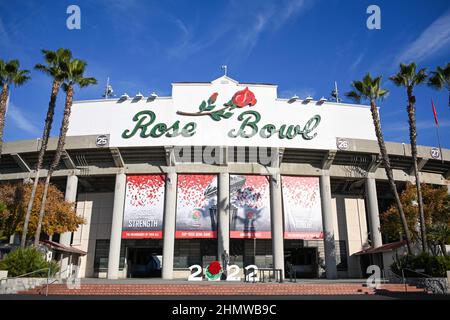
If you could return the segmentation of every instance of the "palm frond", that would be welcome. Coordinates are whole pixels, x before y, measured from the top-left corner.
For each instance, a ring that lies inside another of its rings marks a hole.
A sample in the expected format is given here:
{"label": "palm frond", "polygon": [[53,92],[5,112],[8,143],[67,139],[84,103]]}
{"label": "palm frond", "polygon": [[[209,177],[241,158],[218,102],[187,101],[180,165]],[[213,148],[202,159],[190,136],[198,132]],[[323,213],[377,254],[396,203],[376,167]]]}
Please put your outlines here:
{"label": "palm frond", "polygon": [[428,85],[433,88],[439,90],[440,90],[447,86],[450,90],[450,63],[447,63],[446,66],[442,67],[436,67],[436,71],[432,71],[428,80]]}
{"label": "palm frond", "polygon": [[362,100],[374,101],[385,98],[388,94],[388,90],[382,89],[381,86],[382,77],[380,76],[372,78],[369,72],[363,77],[362,81],[354,81],[350,84],[354,89],[354,90],[346,93],[345,95],[352,100],[357,103],[361,103]]}
{"label": "palm frond", "polygon": [[29,70],[20,70],[20,62],[17,60],[11,60],[7,62],[3,62],[0,66],[0,82],[3,86],[4,83],[12,84],[18,86],[23,84],[30,79],[29,74]]}
{"label": "palm frond", "polygon": [[418,85],[424,83],[428,76],[426,72],[426,68],[422,68],[424,69],[420,69],[414,76],[413,79],[413,83],[414,85]]}
{"label": "palm frond", "polygon": [[409,64],[405,64],[401,63],[399,69],[400,69],[398,73],[394,75],[389,78],[394,84],[398,86],[411,87],[421,84],[426,81],[427,75],[425,68],[421,69],[416,73],[417,67],[413,61]]}
{"label": "palm frond", "polygon": [[362,99],[361,95],[359,94],[355,91],[351,91],[346,93],[345,92],[345,96],[349,98],[353,101],[358,104],[360,104]]}
{"label": "palm frond", "polygon": [[400,73],[395,75],[394,75],[388,78],[395,84],[395,85],[400,87],[401,86],[405,86],[407,85],[404,77]]}
{"label": "palm frond", "polygon": [[97,80],[96,79],[92,77],[87,77],[89,78],[82,78],[78,80],[78,84],[80,87],[81,88],[88,87],[86,86],[97,84]]}
{"label": "palm frond", "polygon": [[87,64],[85,61],[78,59],[74,59],[64,65],[64,71],[67,76],[66,82],[67,86],[77,85],[81,88],[98,83],[96,79],[92,77],[84,77],[85,67],[86,69]]}
{"label": "palm frond", "polygon": [[14,76],[13,81],[14,85],[19,86],[23,85],[26,82],[32,78],[29,75],[30,71],[28,70],[21,70]]}
{"label": "palm frond", "polygon": [[436,71],[431,72],[428,82],[428,85],[433,88],[439,90],[443,88],[444,86],[444,79],[441,73],[438,70]]}

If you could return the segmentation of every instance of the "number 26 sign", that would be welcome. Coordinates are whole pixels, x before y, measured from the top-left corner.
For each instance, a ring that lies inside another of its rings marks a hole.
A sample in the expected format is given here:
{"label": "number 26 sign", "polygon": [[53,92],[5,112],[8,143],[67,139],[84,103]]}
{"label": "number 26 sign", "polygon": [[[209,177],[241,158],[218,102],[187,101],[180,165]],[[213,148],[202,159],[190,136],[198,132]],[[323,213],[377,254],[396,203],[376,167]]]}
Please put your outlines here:
{"label": "number 26 sign", "polygon": [[[203,279],[202,272],[209,281],[220,281],[222,275],[224,271],[219,261],[213,261],[203,270],[202,266],[198,265],[193,265],[188,268],[191,272],[188,278],[188,281],[202,281]],[[236,265],[227,265],[226,270],[226,281],[241,281],[241,278],[239,277],[240,267]],[[246,270],[245,281],[250,282],[258,282],[259,278],[257,275],[258,267],[255,265],[249,265],[244,268]]]}

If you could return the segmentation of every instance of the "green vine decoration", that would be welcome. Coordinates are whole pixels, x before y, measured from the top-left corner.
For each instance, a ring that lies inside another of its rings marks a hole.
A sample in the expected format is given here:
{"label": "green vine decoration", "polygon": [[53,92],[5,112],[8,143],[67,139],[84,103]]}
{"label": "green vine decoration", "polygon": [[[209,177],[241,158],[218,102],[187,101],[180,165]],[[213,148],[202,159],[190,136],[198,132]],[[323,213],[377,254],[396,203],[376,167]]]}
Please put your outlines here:
{"label": "green vine decoration", "polygon": [[187,116],[210,116],[212,120],[217,121],[230,118],[234,113],[229,111],[231,111],[238,107],[243,107],[249,105],[251,106],[257,103],[253,93],[246,87],[244,90],[236,92],[233,96],[228,102],[224,104],[222,108],[216,109],[215,103],[217,99],[218,93],[213,93],[207,100],[203,100],[199,106],[199,112],[191,112],[177,111],[177,114]]}

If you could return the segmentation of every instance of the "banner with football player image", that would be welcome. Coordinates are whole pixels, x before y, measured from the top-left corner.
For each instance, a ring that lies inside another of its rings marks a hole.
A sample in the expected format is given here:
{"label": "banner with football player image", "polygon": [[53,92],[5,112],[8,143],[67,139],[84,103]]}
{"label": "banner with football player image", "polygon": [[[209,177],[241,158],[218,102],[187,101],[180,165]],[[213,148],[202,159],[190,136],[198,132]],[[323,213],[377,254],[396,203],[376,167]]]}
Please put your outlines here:
{"label": "banner with football player image", "polygon": [[323,239],[322,217],[319,178],[315,177],[282,176],[282,184],[283,206],[285,226],[284,239],[302,239],[306,240],[317,239]]}
{"label": "banner with football player image", "polygon": [[176,231],[176,238],[217,238],[217,175],[201,174],[178,174],[177,191]]}
{"label": "banner with football player image", "polygon": [[259,175],[230,175],[230,238],[244,238],[267,239],[271,238],[270,211],[270,189],[268,177]]}
{"label": "banner with football player image", "polygon": [[162,235],[163,215],[164,209],[165,175],[152,174],[154,175],[128,175],[126,181],[126,194],[124,208],[122,235],[122,239],[142,239],[146,238],[161,239]]}

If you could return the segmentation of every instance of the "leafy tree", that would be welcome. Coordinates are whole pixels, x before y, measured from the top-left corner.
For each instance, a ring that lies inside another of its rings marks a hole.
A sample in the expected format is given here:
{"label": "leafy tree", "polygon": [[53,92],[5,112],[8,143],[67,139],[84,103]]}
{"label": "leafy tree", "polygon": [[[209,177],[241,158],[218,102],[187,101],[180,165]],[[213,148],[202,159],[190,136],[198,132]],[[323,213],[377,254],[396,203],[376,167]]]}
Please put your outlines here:
{"label": "leafy tree", "polygon": [[[425,221],[427,229],[433,230],[430,234],[429,243],[441,245],[444,239],[448,245],[450,239],[445,240],[445,235],[444,231],[450,226],[450,195],[447,195],[447,187],[434,187],[429,184],[422,184],[421,188],[423,196],[424,212]],[[411,230],[414,240],[420,240],[421,235],[417,227],[417,223],[419,214],[417,204],[417,193],[414,184],[408,184],[406,188],[402,193],[400,197],[409,228]],[[393,203],[385,212],[381,214],[381,232],[392,239],[397,239],[399,234],[402,230],[402,226],[398,216],[398,208]],[[443,225],[447,227],[437,227]]]}
{"label": "leafy tree", "polygon": [[408,255],[395,258],[394,262],[391,266],[391,270],[398,275],[402,275],[402,269],[410,269],[408,270],[404,270],[405,277],[417,277],[418,274],[409,270],[423,269],[425,274],[430,275],[434,277],[446,277],[447,270],[450,270],[450,256],[433,256],[426,252],[422,252],[418,255]]}
{"label": "leafy tree", "polygon": [[[32,185],[14,184],[0,184],[0,201],[6,205],[6,210],[0,211],[0,229],[3,230],[7,237],[15,233],[23,233],[25,209],[32,191]],[[48,190],[48,201],[45,208],[45,217],[42,222],[42,231],[46,234],[50,236],[56,233],[72,232],[77,230],[80,224],[85,223],[84,219],[76,215],[73,204],[64,200],[64,195],[54,185],[50,184]],[[36,229],[39,218],[39,210],[41,206],[41,199],[44,188],[44,183],[39,183],[36,192],[36,200],[33,205],[31,212],[27,231],[29,236],[33,235]]]}
{"label": "leafy tree", "polygon": [[422,193],[420,181],[420,177],[418,168],[417,151],[417,134],[415,112],[415,104],[416,100],[413,91],[416,86],[424,83],[427,77],[425,69],[416,70],[417,68],[414,62],[408,65],[400,64],[400,71],[395,75],[390,77],[390,79],[395,85],[404,87],[406,88],[408,103],[407,108],[409,128],[411,151],[412,156],[414,173],[415,177],[418,202],[419,216],[421,234],[422,248],[424,252],[427,251],[426,224],[424,214]]}
{"label": "leafy tree", "polygon": [[28,70],[20,70],[20,64],[18,60],[11,60],[7,62],[0,59],[0,85],[2,88],[0,96],[0,157],[1,157],[3,142],[3,135],[5,123],[6,113],[7,104],[9,96],[9,90],[11,85],[20,86],[27,82],[30,79]]}
{"label": "leafy tree", "polygon": [[450,244],[450,228],[449,224],[443,223],[436,223],[428,227],[428,235],[429,242],[433,245],[438,245],[440,248],[443,255],[447,255],[446,244]]}
{"label": "leafy tree", "polygon": [[392,193],[393,193],[402,225],[407,244],[408,252],[412,254],[411,243],[411,238],[410,233],[406,219],[395,183],[390,162],[381,128],[381,123],[378,110],[377,102],[387,96],[389,90],[382,89],[380,85],[382,77],[372,78],[370,74],[368,74],[360,81],[353,81],[351,85],[355,90],[346,93],[346,96],[359,103],[363,100],[369,101],[374,125],[382,160]]}
{"label": "leafy tree", "polygon": [[76,59],[71,59],[70,62],[64,64],[64,70],[66,77],[63,88],[66,93],[65,107],[56,150],[54,158],[50,166],[45,182],[44,189],[41,200],[41,209],[40,209],[38,222],[35,234],[35,245],[39,244],[39,240],[41,229],[41,224],[44,217],[48,189],[53,172],[58,165],[64,148],[67,133],[68,129],[74,92],[74,86],[77,85],[81,88],[98,83],[96,79],[91,77],[84,77],[84,74],[87,63],[84,61]]}
{"label": "leafy tree", "polygon": [[39,180],[39,176],[44,160],[44,155],[46,151],[53,121],[57,96],[62,82],[66,79],[66,74],[64,71],[64,63],[67,63],[70,59],[72,55],[70,50],[61,48],[56,51],[46,50],[41,50],[46,64],[36,64],[35,69],[39,70],[48,75],[53,79],[48,107],[42,137],[36,168],[36,173],[32,191],[27,207],[25,218],[24,228],[25,232],[23,232],[21,242],[21,247],[25,247],[28,225],[30,216],[36,194],[36,191]]}
{"label": "leafy tree", "polygon": [[[7,239],[7,236],[6,238],[4,230],[0,228],[0,242],[1,242]],[[0,202],[0,214],[2,214],[5,209],[6,211],[6,206],[5,204]]]}
{"label": "leafy tree", "polygon": [[4,184],[0,186],[0,200],[4,206],[4,210],[0,211],[0,228],[3,232],[3,236],[7,238],[14,234],[18,228],[18,226],[21,222],[23,218],[23,214],[24,208],[23,204],[24,196],[24,188],[23,184]]}

